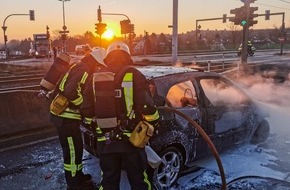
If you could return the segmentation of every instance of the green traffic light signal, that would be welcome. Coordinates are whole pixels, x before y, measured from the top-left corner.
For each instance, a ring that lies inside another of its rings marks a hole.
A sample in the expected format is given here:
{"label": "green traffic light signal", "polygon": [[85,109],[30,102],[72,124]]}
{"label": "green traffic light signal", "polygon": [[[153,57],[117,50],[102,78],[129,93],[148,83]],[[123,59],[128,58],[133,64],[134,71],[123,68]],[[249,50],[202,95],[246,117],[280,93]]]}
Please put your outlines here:
{"label": "green traffic light signal", "polygon": [[242,26],[244,26],[248,23],[247,22],[246,20],[242,20],[241,23]]}

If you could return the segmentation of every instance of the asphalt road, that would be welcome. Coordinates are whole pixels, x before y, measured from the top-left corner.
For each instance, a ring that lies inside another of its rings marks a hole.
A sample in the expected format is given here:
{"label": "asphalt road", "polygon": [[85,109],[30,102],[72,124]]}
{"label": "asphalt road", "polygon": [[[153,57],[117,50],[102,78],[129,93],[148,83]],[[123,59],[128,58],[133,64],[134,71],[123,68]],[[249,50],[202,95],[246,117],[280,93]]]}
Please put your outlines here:
{"label": "asphalt road", "polygon": [[[66,189],[66,183],[64,177],[62,155],[62,151],[59,142],[58,137],[53,137],[51,138],[43,139],[43,141],[39,141],[35,144],[31,144],[26,146],[12,149],[8,151],[1,152],[0,157],[0,190],[62,190]],[[97,188],[101,178],[101,173],[98,164],[98,159],[84,150],[83,162],[84,166],[83,172],[92,174],[95,190]],[[126,177],[123,172],[121,186],[123,190],[129,189],[128,183]]]}

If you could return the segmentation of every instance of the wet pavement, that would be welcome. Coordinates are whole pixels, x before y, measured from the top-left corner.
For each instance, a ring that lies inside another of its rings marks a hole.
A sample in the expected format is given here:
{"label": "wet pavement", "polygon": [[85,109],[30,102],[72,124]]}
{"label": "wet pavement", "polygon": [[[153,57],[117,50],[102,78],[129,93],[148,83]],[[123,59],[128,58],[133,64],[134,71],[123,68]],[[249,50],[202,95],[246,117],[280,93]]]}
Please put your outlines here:
{"label": "wet pavement", "polygon": [[[62,151],[57,136],[47,141],[39,142],[36,144],[17,148],[7,151],[1,152],[0,157],[0,190],[66,190],[66,185],[63,168]],[[92,175],[92,179],[94,188],[96,190],[101,179],[100,170],[98,163],[99,160],[84,150],[83,163],[84,167],[83,171]],[[121,186],[123,190],[129,189],[128,183],[124,172],[122,176]]]}

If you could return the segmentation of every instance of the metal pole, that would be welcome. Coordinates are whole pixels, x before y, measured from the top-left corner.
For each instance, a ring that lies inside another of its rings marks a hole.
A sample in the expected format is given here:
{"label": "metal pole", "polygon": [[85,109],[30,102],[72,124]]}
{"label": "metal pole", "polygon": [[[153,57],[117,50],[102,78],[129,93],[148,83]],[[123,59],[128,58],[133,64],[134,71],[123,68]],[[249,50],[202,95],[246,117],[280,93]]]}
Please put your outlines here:
{"label": "metal pole", "polygon": [[4,19],[2,27],[4,34],[4,41],[6,56],[7,59],[9,55],[8,56],[8,52],[7,43],[5,39],[7,26],[5,26],[6,20],[11,16],[17,16],[30,15],[28,14],[11,14],[9,15]]}
{"label": "metal pole", "polygon": [[[284,12],[282,15],[282,19],[281,34],[282,34],[281,37],[283,34],[283,38],[285,38],[284,32],[285,28],[285,23],[284,22],[285,16]],[[281,41],[281,47],[280,54],[283,55],[283,43],[285,42]]]}
{"label": "metal pole", "polygon": [[249,24],[249,11],[250,3],[249,5],[248,1],[245,1],[244,5],[246,8],[247,15],[246,20],[247,21],[246,25],[243,26],[243,38],[242,45],[241,60],[243,69],[245,69],[247,62],[248,53],[247,50],[248,40]]}
{"label": "metal pole", "polygon": [[[65,13],[64,4],[65,0],[62,0],[63,7],[63,30],[66,30],[64,28],[66,28],[65,25]],[[68,52],[66,50],[66,39],[63,40],[64,52]]]}
{"label": "metal pole", "polygon": [[1,27],[3,28],[4,38],[5,51],[6,55],[6,60],[8,58],[7,47],[7,43],[5,39],[6,33],[6,31],[7,27],[5,26]]}
{"label": "metal pole", "polygon": [[65,13],[64,4],[65,0],[62,1],[63,7],[63,26],[65,26]]}
{"label": "metal pole", "polygon": [[147,51],[146,53],[147,47],[147,33],[145,29],[144,32],[144,36],[145,40],[144,44],[144,48],[143,51],[145,57],[147,53]]}
{"label": "metal pole", "polygon": [[[65,30],[66,31],[67,28],[65,22],[65,4],[63,4],[67,1],[71,1],[69,0],[58,0],[62,2],[63,16],[63,27],[62,27],[64,32]],[[63,51],[66,52],[67,52],[66,41],[66,39],[64,39],[63,42]],[[65,31],[64,33],[61,35],[66,35]]]}
{"label": "metal pole", "polygon": [[129,20],[130,20],[128,16],[124,14],[118,13],[102,13],[102,15],[117,15],[124,16]]}
{"label": "metal pole", "polygon": [[197,52],[197,32],[198,24],[198,20],[196,20],[196,28],[195,41],[195,52]]}
{"label": "metal pole", "polygon": [[173,0],[173,22],[172,27],[173,25],[172,34],[172,65],[175,65],[177,61],[178,42],[178,0]]}

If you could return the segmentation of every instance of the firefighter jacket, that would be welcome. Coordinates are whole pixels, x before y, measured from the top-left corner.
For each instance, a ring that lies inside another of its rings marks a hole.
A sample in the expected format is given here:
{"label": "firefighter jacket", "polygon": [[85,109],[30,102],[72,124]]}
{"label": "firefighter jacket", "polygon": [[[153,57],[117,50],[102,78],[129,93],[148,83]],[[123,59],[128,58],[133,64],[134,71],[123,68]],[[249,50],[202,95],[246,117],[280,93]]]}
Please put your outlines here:
{"label": "firefighter jacket", "polygon": [[[79,108],[83,101],[83,93],[84,87],[90,75],[94,72],[95,72],[98,67],[98,63],[91,57],[89,56],[83,58],[80,63],[73,64],[70,68],[69,70],[63,77],[59,84],[58,89],[58,93],[65,97],[66,97],[69,102],[68,106],[64,111],[64,112],[57,116],[66,118],[73,119],[81,120],[80,111],[79,113]],[[54,114],[53,112],[50,113]]]}
{"label": "firefighter jacket", "polygon": [[[106,115],[105,111],[111,111],[116,112],[116,116],[120,125],[125,128],[130,125],[131,129],[127,128],[124,132],[125,135],[129,137],[133,129],[141,120],[145,120],[154,125],[158,122],[159,114],[156,108],[148,87],[148,83],[144,75],[136,69],[132,67],[126,67],[115,74],[115,83],[116,91],[121,90],[121,96],[116,98],[117,110],[113,111],[109,106],[110,104],[104,104],[108,106],[107,108],[103,106],[97,105],[100,104],[100,100],[96,105],[96,99],[95,95],[98,94],[95,90],[94,83],[94,73],[86,86],[84,93],[84,101],[81,107],[81,112],[83,117],[90,123],[92,119],[92,117],[96,117],[96,113],[101,112]],[[100,130],[97,125],[97,133],[100,138],[98,138],[98,141],[105,141],[104,135],[99,134],[104,134],[113,130],[113,128],[103,128]],[[100,108],[102,106],[102,110],[95,110]]]}

